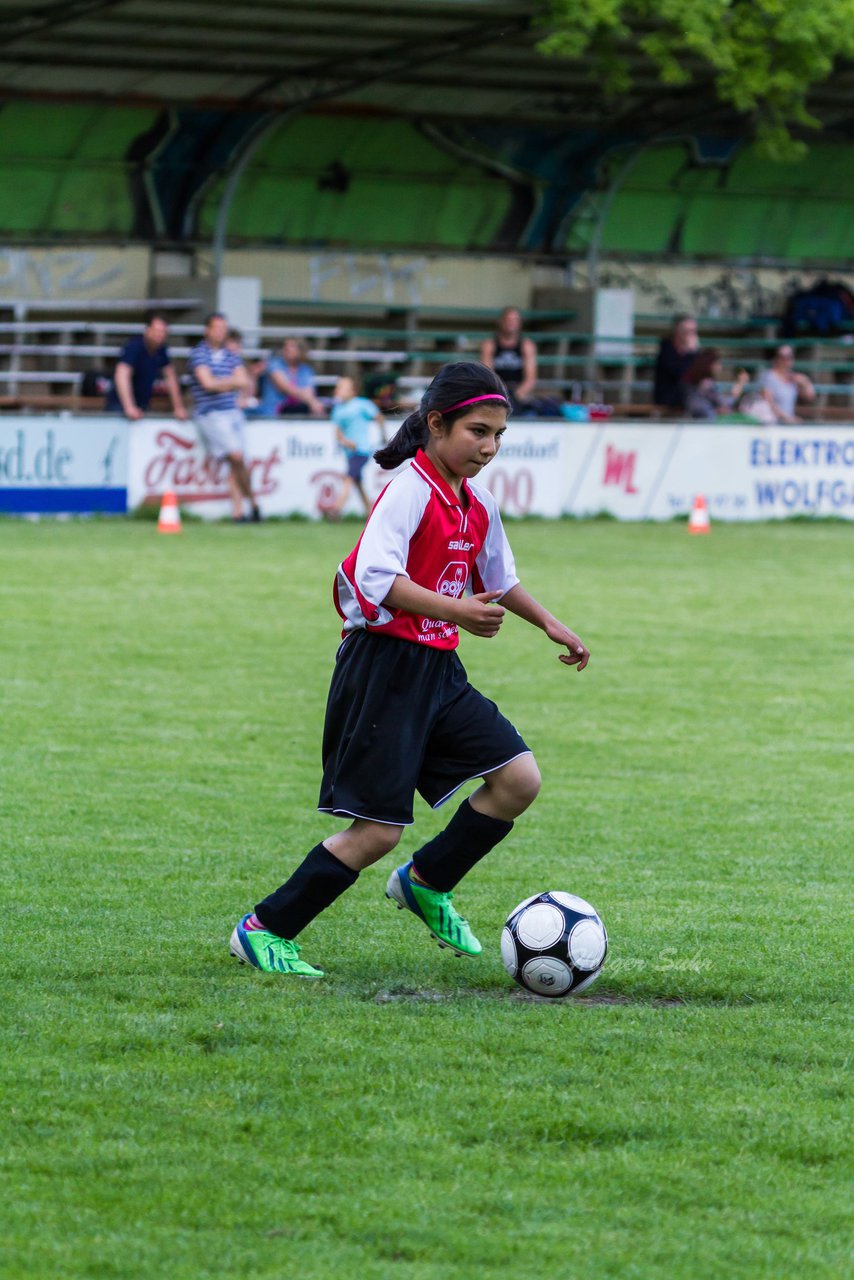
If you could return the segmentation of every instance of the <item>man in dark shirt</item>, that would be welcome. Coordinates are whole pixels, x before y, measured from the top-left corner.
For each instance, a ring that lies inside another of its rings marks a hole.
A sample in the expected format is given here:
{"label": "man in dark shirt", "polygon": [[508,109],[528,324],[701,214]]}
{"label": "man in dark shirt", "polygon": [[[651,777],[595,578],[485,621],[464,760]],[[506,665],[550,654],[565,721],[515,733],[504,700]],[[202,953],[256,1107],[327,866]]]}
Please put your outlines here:
{"label": "man in dark shirt", "polygon": [[146,315],[142,334],[130,339],[120,353],[114,376],[113,385],[107,397],[106,411],[122,414],[131,420],[141,419],[148,408],[156,383],[163,382],[172,404],[174,418],[185,420],[188,415],[182,402],[179,384],[166,347],[168,323],[163,314],[153,311]]}
{"label": "man in dark shirt", "polygon": [[653,398],[655,405],[675,411],[684,410],[687,396],[687,387],[685,376],[694,361],[699,345],[697,323],[693,317],[683,315],[676,318],[671,336],[661,340],[656,361]]}

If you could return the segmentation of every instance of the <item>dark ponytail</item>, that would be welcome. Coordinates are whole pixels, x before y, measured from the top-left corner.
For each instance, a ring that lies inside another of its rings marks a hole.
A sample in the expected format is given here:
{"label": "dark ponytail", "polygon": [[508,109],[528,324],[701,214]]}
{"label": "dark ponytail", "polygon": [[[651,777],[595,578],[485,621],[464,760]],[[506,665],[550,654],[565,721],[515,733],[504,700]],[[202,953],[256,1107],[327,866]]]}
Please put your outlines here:
{"label": "dark ponytail", "polygon": [[373,455],[375,460],[384,470],[392,470],[425,446],[429,439],[427,416],[433,409],[442,413],[446,425],[449,429],[456,419],[469,411],[471,405],[460,403],[483,397],[494,397],[497,404],[503,398],[510,413],[510,398],[504,383],[495,372],[483,364],[472,362],[456,362],[442,367],[424,392],[419,408],[407,417],[391,440]]}
{"label": "dark ponytail", "polygon": [[374,459],[383,469],[392,470],[401,464],[404,460],[415,456],[416,452],[426,444],[429,436],[423,396],[421,406],[406,418],[390,441],[374,453]]}

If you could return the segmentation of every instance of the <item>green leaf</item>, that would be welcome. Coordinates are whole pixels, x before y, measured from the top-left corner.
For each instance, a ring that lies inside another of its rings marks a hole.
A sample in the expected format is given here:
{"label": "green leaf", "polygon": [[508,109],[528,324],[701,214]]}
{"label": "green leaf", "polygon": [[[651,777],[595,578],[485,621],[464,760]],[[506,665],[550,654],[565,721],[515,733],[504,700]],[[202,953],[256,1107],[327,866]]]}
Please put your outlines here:
{"label": "green leaf", "polygon": [[664,86],[686,85],[704,72],[713,72],[716,97],[742,114],[762,153],[771,158],[802,156],[806,145],[793,136],[792,129],[820,129],[820,123],[806,108],[810,90],[830,75],[838,60],[854,57],[854,0],[800,0],[796,6],[787,0],[637,0],[548,0],[547,8],[552,30],[539,48],[550,56],[572,58],[607,48],[607,91],[630,89],[638,51],[649,61]]}

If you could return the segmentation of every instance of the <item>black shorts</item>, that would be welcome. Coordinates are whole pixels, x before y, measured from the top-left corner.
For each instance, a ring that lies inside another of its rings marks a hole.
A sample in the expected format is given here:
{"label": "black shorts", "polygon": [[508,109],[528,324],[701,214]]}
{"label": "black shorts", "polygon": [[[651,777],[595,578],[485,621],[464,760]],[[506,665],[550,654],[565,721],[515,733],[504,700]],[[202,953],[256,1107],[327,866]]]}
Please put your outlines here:
{"label": "black shorts", "polygon": [[357,452],[347,455],[347,473],[350,478],[357,482],[361,481],[362,475],[365,467],[371,456]]}
{"label": "black shorts", "polygon": [[415,791],[435,809],[466,782],[497,769],[530,750],[520,735],[494,704],[470,685],[457,653],[359,629],[346,637],[338,653],[328,697],[322,749],[323,776],[318,807],[321,811],[396,825],[412,824]]}

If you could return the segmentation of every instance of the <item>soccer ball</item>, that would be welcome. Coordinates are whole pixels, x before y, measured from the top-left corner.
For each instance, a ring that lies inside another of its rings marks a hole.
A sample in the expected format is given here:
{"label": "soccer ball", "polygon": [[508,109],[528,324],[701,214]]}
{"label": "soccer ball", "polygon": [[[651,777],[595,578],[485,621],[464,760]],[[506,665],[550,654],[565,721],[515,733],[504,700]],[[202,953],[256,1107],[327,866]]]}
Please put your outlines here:
{"label": "soccer ball", "polygon": [[538,996],[558,998],[579,993],[595,981],[601,971],[607,955],[607,935],[604,925],[594,908],[585,900],[571,893],[550,891],[526,899],[512,911],[501,934],[501,956],[506,969],[519,985]]}

